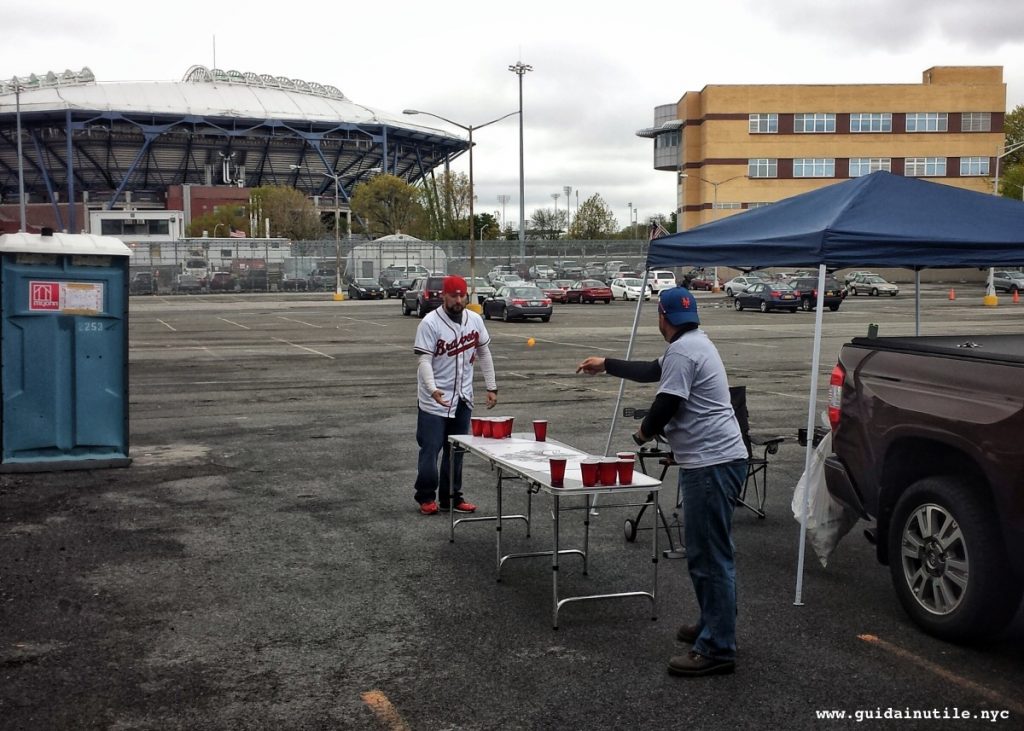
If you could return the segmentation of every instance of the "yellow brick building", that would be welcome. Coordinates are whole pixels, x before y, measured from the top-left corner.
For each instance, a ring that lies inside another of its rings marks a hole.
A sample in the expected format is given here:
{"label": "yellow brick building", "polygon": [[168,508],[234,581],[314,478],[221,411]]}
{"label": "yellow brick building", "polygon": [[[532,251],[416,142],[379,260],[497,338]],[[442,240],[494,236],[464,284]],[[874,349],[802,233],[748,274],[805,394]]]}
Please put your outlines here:
{"label": "yellow brick building", "polygon": [[677,103],[655,107],[655,126],[636,132],[640,136],[654,139],[654,169],[671,171],[677,176],[677,208],[683,229],[877,170],[918,177],[982,192],[991,192],[997,156],[1004,142],[1003,125],[1006,102],[1006,88],[1000,66],[983,67],[933,67],[924,72],[921,84],[775,85],[709,85],[699,92],[686,92]]}

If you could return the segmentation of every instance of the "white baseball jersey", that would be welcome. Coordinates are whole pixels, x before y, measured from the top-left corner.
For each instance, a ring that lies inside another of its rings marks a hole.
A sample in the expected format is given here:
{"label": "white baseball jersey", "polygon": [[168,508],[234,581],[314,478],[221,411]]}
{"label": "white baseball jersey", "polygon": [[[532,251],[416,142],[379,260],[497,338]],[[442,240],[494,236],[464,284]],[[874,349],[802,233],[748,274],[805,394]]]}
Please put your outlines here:
{"label": "white baseball jersey", "polygon": [[451,404],[448,408],[435,401],[422,378],[418,378],[418,407],[425,412],[453,418],[460,398],[473,408],[473,378],[477,347],[488,345],[489,335],[480,316],[467,309],[463,311],[461,324],[453,321],[441,306],[431,311],[422,320],[417,329],[413,351],[418,355],[427,354],[432,355],[432,367],[436,388],[444,392],[444,399]]}

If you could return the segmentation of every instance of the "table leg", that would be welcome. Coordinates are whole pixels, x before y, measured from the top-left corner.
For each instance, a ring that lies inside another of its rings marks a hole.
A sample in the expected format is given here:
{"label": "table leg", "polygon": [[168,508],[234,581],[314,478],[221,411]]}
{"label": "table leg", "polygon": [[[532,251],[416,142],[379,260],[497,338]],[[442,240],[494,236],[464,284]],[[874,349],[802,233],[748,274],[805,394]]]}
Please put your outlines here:
{"label": "table leg", "polygon": [[497,549],[496,558],[496,578],[497,582],[501,582],[502,551],[501,539],[502,535],[502,513],[503,507],[502,503],[503,487],[503,473],[500,466],[497,471],[497,486],[496,484],[497,500],[496,529],[496,545]]}
{"label": "table leg", "polygon": [[653,491],[649,496],[649,500],[653,501],[655,509],[652,512],[652,553],[653,579],[651,596],[652,606],[652,620],[657,620],[657,594],[659,554],[658,549],[658,539],[659,525],[660,505],[658,501],[659,495]]}
{"label": "table leg", "polygon": [[553,625],[553,629],[558,630],[558,615],[559,605],[558,582],[559,560],[559,537],[560,521],[559,516],[560,512],[559,497],[556,495],[552,495],[553,511],[553,536],[552,571],[553,613],[552,617]]}
{"label": "table leg", "polygon": [[585,496],[587,510],[584,510],[584,538],[583,561],[583,575],[588,576],[589,547],[589,531],[591,510],[594,510],[596,502],[596,496],[590,495]]}
{"label": "table leg", "polygon": [[449,442],[450,449],[449,470],[449,502],[450,536],[449,540],[451,544],[455,542],[455,512],[452,499],[452,494],[454,482],[454,471],[456,451],[459,448],[454,444]]}

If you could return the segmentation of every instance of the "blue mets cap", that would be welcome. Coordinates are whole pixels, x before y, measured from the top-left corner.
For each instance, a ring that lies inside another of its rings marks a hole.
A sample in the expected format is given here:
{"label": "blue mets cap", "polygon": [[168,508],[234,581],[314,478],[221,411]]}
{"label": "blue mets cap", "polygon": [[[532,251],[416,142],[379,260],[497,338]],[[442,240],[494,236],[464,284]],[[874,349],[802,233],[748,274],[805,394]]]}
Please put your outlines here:
{"label": "blue mets cap", "polygon": [[700,322],[695,298],[689,290],[683,287],[677,287],[660,292],[659,311],[673,325],[678,326],[687,323],[696,323]]}

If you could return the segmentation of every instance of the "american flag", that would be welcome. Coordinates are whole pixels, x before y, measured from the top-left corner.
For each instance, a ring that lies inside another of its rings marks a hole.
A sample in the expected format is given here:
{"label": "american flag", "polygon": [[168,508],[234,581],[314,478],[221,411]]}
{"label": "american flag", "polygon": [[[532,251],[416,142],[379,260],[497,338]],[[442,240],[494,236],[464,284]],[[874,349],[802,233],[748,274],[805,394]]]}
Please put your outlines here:
{"label": "american flag", "polygon": [[246,238],[246,233],[242,230],[238,230],[231,226],[229,233],[229,237],[236,238]]}
{"label": "american flag", "polygon": [[652,220],[650,224],[649,240],[654,240],[654,239],[669,235],[669,234],[660,221]]}

